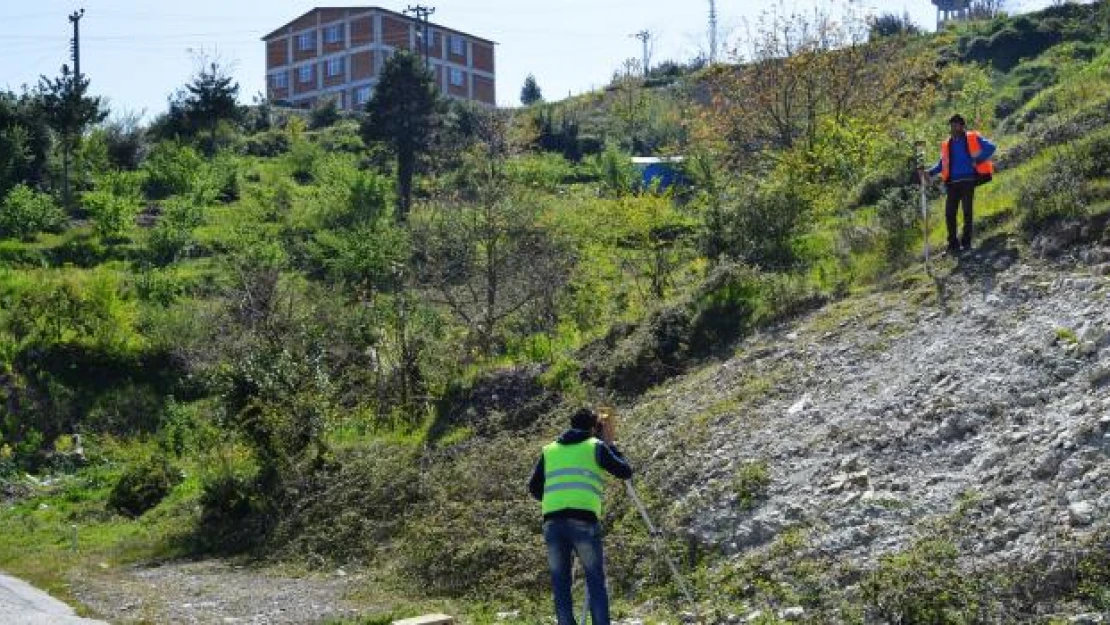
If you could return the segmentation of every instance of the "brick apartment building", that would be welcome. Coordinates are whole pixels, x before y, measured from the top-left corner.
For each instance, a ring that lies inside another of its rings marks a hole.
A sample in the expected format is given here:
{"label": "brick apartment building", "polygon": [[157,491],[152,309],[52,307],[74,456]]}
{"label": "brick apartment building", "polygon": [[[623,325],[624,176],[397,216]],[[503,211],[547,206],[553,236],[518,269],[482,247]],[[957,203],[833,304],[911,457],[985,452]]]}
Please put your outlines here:
{"label": "brick apartment building", "polygon": [[[384,62],[395,50],[404,49],[423,55],[424,27],[420,22],[406,15],[375,7],[353,8],[325,8],[318,7],[265,36],[267,93],[271,101],[307,109],[322,98],[334,98],[343,109],[361,109],[370,98]],[[494,105],[496,101],[495,81],[494,42],[431,23],[428,54],[435,81],[441,92],[453,97]]]}

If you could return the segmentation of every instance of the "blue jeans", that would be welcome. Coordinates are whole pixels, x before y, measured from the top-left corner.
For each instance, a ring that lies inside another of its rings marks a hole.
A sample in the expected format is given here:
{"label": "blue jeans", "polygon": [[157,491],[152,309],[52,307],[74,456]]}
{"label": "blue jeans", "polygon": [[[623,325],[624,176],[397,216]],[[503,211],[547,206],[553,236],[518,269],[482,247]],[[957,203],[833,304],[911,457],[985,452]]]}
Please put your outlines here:
{"label": "blue jeans", "polygon": [[564,519],[559,518],[545,521],[543,527],[544,538],[547,545],[549,564],[551,572],[555,607],[558,625],[576,625],[571,588],[572,582],[572,554],[577,553],[585,571],[591,621],[594,625],[610,625],[608,595],[605,582],[604,561],[600,527],[598,523],[575,519]]}

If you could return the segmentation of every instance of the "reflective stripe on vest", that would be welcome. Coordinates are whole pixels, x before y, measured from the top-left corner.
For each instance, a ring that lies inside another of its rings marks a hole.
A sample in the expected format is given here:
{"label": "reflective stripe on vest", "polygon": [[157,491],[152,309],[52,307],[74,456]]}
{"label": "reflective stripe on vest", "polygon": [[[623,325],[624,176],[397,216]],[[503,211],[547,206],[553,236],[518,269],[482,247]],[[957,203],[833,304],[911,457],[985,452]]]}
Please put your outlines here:
{"label": "reflective stripe on vest", "polygon": [[[988,176],[993,175],[994,171],[993,161],[989,160],[976,164],[974,162],[981,152],[981,147],[980,140],[981,136],[978,132],[970,131],[965,134],[969,152],[971,156],[976,173],[981,176]],[[942,161],[942,168],[941,175],[942,181],[947,182],[951,179],[951,164],[950,147],[951,139],[948,139],[943,142],[941,147]]]}
{"label": "reflective stripe on vest", "polygon": [[602,512],[603,480],[603,472],[596,459],[596,449],[599,442],[596,438],[590,438],[580,443],[565,445],[555,442],[544,447],[543,451],[545,479],[542,507],[543,514],[569,509],[590,511],[600,518]]}

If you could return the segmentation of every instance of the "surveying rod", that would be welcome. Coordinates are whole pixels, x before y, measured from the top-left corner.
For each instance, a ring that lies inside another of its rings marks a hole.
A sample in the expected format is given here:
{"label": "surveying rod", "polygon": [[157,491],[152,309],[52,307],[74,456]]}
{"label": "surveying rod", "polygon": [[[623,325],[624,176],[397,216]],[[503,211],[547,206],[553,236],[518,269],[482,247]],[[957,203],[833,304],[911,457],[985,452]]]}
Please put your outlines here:
{"label": "surveying rod", "polygon": [[924,141],[917,141],[915,144],[915,155],[920,182],[920,199],[924,238],[924,260],[926,272],[931,275],[929,231],[928,218],[928,203],[926,190],[927,180],[925,169],[925,149],[926,145]]}

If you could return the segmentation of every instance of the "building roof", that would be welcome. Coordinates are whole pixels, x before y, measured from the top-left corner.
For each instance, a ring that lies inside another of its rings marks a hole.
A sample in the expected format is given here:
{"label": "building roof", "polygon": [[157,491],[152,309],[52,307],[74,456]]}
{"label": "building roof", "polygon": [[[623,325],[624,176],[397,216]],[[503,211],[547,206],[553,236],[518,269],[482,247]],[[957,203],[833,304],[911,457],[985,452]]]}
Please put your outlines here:
{"label": "building roof", "polygon": [[947,10],[952,11],[970,8],[971,0],[932,0],[932,3],[941,10]]}
{"label": "building roof", "polygon": [[[358,6],[354,7],[316,7],[305,13],[291,20],[272,32],[262,37],[264,42],[284,33],[281,32],[293,23],[320,11],[327,10],[347,10],[357,14],[372,12],[378,12],[410,22],[417,22],[418,20],[405,14],[374,6]],[[442,26],[435,23],[429,22],[429,26],[439,30],[462,35],[472,39],[496,46],[496,42],[461,31]]]}

